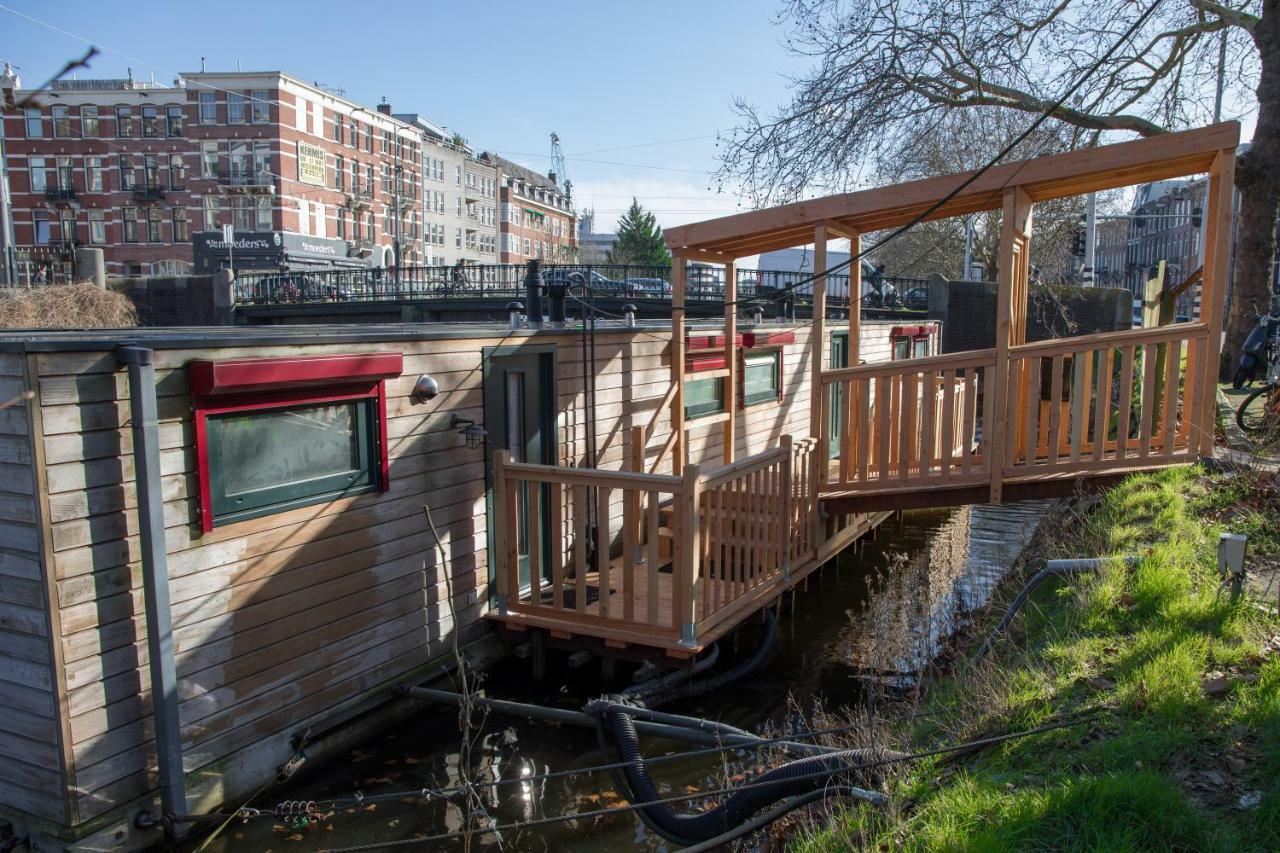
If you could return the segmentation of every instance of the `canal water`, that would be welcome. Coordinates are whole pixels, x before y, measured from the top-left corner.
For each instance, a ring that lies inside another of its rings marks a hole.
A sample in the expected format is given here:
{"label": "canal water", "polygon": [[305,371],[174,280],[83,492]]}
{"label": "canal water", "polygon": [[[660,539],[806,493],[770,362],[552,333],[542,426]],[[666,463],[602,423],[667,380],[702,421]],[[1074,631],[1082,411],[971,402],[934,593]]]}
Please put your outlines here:
{"label": "canal water", "polygon": [[[859,546],[850,548],[810,580],[782,610],[778,647],[767,664],[743,682],[703,699],[664,706],[664,710],[722,720],[747,729],[777,731],[788,725],[788,703],[808,708],[818,696],[828,709],[865,702],[889,689],[910,689],[916,673],[932,660],[969,613],[985,604],[1049,507],[1049,501],[908,512],[899,521],[891,518]],[[531,777],[604,763],[594,731],[489,715],[472,753],[486,780],[508,780],[483,792],[483,808],[498,826],[608,808],[622,802],[608,774],[598,773],[520,782]],[[263,800],[314,800],[452,787],[458,783],[457,712],[427,707],[410,720],[352,750],[346,758],[302,774],[287,788]],[[399,849],[462,849],[461,841],[435,838],[461,828],[460,813],[454,803],[409,795],[336,810],[306,829],[285,827],[267,818],[229,825],[208,847],[210,851],[318,851],[382,842],[398,842]],[[629,813],[551,823],[502,835],[501,849],[524,851],[663,851],[670,848]],[[528,660],[509,659],[486,675],[484,687],[490,696],[576,709],[601,692],[599,668],[592,664],[570,671],[561,655],[551,654],[545,682],[531,685]],[[652,770],[664,796],[722,787],[737,771],[755,764],[751,752],[729,753],[666,761]],[[743,627],[736,642],[725,639],[719,667],[750,653],[759,637],[758,626]],[[642,737],[647,756],[686,751],[696,747]],[[472,849],[499,849],[495,834],[474,835]]]}

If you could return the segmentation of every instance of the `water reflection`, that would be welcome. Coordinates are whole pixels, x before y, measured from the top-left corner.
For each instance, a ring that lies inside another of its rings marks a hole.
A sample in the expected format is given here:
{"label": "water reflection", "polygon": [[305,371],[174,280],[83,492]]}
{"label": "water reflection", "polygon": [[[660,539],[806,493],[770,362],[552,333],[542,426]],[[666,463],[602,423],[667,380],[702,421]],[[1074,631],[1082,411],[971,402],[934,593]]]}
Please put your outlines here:
{"label": "water reflection", "polygon": [[[848,550],[797,593],[794,610],[784,610],[781,640],[771,661],[743,684],[671,710],[708,716],[748,728],[784,725],[787,697],[820,698],[830,707],[864,701],[869,680],[901,684],[935,655],[967,614],[985,604],[1012,561],[1029,540],[1048,502],[908,513],[883,525],[875,539]],[[480,778],[504,784],[484,791],[481,800],[488,819],[499,825],[594,811],[621,803],[610,776],[601,774],[541,779],[532,777],[604,763],[593,731],[537,724],[490,715],[474,754]],[[353,752],[349,762],[335,763],[273,795],[271,800],[347,796],[350,792],[453,787],[458,781],[457,711],[427,708],[403,725]],[[303,851],[381,841],[411,840],[463,828],[459,804],[413,797],[380,804],[376,811],[347,810],[285,849]],[[667,846],[629,814],[571,820],[502,836],[502,849],[542,851],[668,850]],[[568,670],[553,657],[548,681],[541,687],[530,684],[527,661],[508,661],[489,675],[484,686],[491,695],[574,708],[601,691],[597,669]],[[663,763],[653,774],[665,796],[723,786],[727,777],[754,762],[754,755],[739,751],[720,759],[704,756]],[[267,821],[248,824],[218,839],[212,850],[280,850],[279,837]],[[647,756],[686,751],[689,746],[645,739]],[[757,626],[740,630],[738,655],[747,655],[759,637]],[[497,848],[498,836],[488,833],[473,835],[472,850]],[[721,666],[736,660],[731,641],[726,641]],[[460,844],[430,842],[429,849],[462,849]]]}

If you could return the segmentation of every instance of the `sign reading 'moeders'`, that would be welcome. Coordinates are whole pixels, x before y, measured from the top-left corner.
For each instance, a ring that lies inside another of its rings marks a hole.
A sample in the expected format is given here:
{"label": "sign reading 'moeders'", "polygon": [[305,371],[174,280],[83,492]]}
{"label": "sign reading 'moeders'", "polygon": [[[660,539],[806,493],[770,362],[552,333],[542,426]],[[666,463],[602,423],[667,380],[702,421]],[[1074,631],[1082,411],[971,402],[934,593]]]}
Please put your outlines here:
{"label": "sign reading 'moeders'", "polygon": [[302,183],[317,186],[325,186],[325,151],[321,148],[298,140],[297,148],[298,180]]}

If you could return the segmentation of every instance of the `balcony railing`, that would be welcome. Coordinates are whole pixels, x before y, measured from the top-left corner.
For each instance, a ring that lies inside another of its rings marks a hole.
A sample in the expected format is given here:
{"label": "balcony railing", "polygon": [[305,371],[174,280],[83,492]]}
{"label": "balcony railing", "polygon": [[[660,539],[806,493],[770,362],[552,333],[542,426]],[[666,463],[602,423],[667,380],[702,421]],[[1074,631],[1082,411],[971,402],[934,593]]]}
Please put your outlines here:
{"label": "balcony railing", "polygon": [[236,169],[230,170],[218,170],[216,179],[219,184],[227,187],[257,190],[269,190],[274,188],[274,175],[268,171],[264,170],[248,171]]}
{"label": "balcony railing", "polygon": [[74,201],[77,197],[77,191],[73,186],[67,185],[55,185],[46,187],[45,192],[45,196],[47,200],[57,202]]}
{"label": "balcony railing", "polygon": [[139,184],[132,187],[133,198],[143,201],[163,201],[167,190],[163,186],[156,184]]}

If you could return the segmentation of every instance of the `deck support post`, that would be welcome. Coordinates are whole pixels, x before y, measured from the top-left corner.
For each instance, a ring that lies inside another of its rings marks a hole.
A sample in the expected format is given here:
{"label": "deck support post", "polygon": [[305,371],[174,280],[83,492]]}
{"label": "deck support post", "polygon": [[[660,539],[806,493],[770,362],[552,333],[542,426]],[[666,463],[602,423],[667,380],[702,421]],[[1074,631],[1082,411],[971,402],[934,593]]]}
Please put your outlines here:
{"label": "deck support post", "polygon": [[793,534],[793,439],[791,434],[783,434],[780,439],[783,454],[782,463],[782,517],[781,521],[782,531],[781,537],[782,541],[781,561],[782,581],[789,581],[791,574],[791,561]]}
{"label": "deck support post", "polygon": [[[814,246],[813,261],[815,277],[813,283],[813,315],[810,344],[811,355],[810,416],[810,434],[819,438],[815,456],[824,461],[829,458],[829,426],[823,423],[824,401],[820,392],[826,339],[825,316],[826,312],[827,266],[827,249],[828,231],[825,223],[819,223],[814,230]],[[820,489],[821,481],[815,483],[815,489]],[[815,471],[824,471],[820,466],[816,466]]]}
{"label": "deck support post", "polygon": [[671,405],[670,422],[674,440],[672,464],[672,473],[678,476],[682,473],[686,459],[687,451],[685,432],[685,397],[684,393],[686,344],[685,337],[686,263],[686,258],[677,252],[673,254],[671,270],[672,314],[671,361],[670,365],[671,379],[675,387],[675,392]]}
{"label": "deck support post", "polygon": [[693,464],[685,467],[682,473],[679,509],[682,519],[679,529],[680,534],[675,543],[676,553],[673,580],[673,623],[679,626],[681,646],[695,646],[697,642],[696,613],[700,582],[700,509],[702,485],[699,465]]}
{"label": "deck support post", "polygon": [[[508,547],[508,537],[510,518],[506,516],[508,504],[507,497],[508,487],[505,468],[511,456],[507,450],[499,450],[494,453],[493,462],[493,492],[494,496],[492,512],[493,517],[494,545],[497,556],[494,577],[496,589],[495,595],[497,611],[500,616],[508,616],[510,591],[508,580],[508,562],[511,558]],[[582,571],[582,567],[575,567],[575,571]]]}
{"label": "deck support post", "polygon": [[1008,401],[1013,383],[1019,379],[1010,375],[1010,348],[1025,342],[1029,261],[1028,255],[1032,218],[1032,202],[1025,190],[1018,186],[1005,189],[999,256],[996,331],[996,356],[991,385],[983,390],[992,395],[992,424],[983,424],[985,449],[983,454],[990,468],[990,502],[997,505],[1002,499],[1002,485],[1006,443],[1016,440],[1008,423]]}
{"label": "deck support post", "polygon": [[727,372],[725,383],[726,411],[727,417],[723,425],[723,464],[730,464],[734,461],[736,453],[736,407],[739,366],[739,348],[737,344],[737,286],[735,265],[733,261],[725,263],[724,308],[724,345],[725,365]]}
{"label": "deck support post", "polygon": [[1231,250],[1231,216],[1235,169],[1235,152],[1233,148],[1221,150],[1216,156],[1208,178],[1201,311],[1208,330],[1193,398],[1198,402],[1199,410],[1191,416],[1195,435],[1189,440],[1191,445],[1199,447],[1199,456],[1206,458],[1213,456],[1215,419],[1217,400],[1216,385],[1223,321],[1225,287],[1228,280]]}

